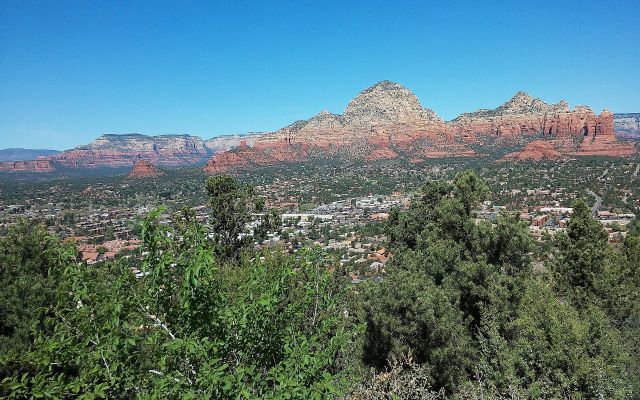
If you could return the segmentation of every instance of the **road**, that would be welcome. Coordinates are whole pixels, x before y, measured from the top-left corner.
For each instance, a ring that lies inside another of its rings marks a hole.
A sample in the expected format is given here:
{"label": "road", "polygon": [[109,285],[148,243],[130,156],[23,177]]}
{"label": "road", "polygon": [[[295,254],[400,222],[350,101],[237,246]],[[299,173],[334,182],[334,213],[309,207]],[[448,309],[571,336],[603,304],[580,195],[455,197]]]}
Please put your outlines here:
{"label": "road", "polygon": [[607,168],[598,179],[601,180],[605,178],[609,172],[610,167],[607,167]]}
{"label": "road", "polygon": [[602,203],[602,197],[597,194],[590,189],[585,190],[589,195],[593,196],[596,200],[592,208],[592,215],[595,216],[600,208]]}

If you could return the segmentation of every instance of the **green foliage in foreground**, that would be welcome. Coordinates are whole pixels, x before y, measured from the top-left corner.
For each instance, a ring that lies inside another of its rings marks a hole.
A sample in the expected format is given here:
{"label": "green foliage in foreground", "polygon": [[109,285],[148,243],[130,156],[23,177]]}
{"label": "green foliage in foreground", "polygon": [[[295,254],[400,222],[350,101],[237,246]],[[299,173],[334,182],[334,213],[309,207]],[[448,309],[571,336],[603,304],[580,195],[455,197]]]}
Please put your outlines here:
{"label": "green foliage in foreground", "polygon": [[[472,212],[484,198],[486,189],[473,173],[465,172],[457,176],[451,184],[436,182],[426,185],[421,198],[413,202],[407,212],[393,212],[389,221],[390,244],[395,256],[387,265],[388,275],[382,283],[368,285],[362,311],[366,326],[362,357],[367,364],[381,371],[407,357],[420,367],[411,374],[417,374],[436,391],[442,390],[451,397],[473,397],[568,398],[628,398],[635,395],[638,375],[628,368],[639,354],[632,352],[606,309],[587,291],[592,286],[580,281],[578,271],[596,270],[603,280],[609,280],[614,272],[603,268],[602,251],[611,251],[598,223],[585,216],[579,203],[569,231],[569,239],[560,238],[556,257],[558,285],[551,285],[533,274],[529,257],[533,248],[526,226],[513,215],[502,215],[493,223],[475,221]],[[624,289],[615,283],[610,290],[638,291],[639,286]],[[617,296],[621,302],[637,309],[629,299]],[[577,232],[576,225],[585,226],[586,230]],[[568,289],[555,292],[558,286]]]}
{"label": "green foliage in foreground", "polygon": [[27,351],[34,339],[31,329],[32,323],[42,323],[42,318],[38,309],[53,304],[60,279],[59,273],[65,266],[75,261],[75,249],[71,246],[61,245],[57,239],[47,234],[43,226],[30,224],[24,221],[9,231],[7,236],[0,238],[0,351],[3,353]]}
{"label": "green foliage in foreground", "polygon": [[175,231],[157,223],[158,212],[151,214],[144,224],[144,249],[147,253],[141,269],[146,276],[137,279],[129,269],[116,262],[92,269],[76,262],[51,272],[61,275],[59,295],[55,303],[46,309],[42,329],[37,329],[33,349],[2,358],[1,370],[9,372],[3,381],[0,393],[10,398],[37,397],[121,398],[142,397],[175,398],[320,398],[338,391],[345,383],[344,374],[338,370],[339,351],[350,341],[340,303],[340,295],[326,271],[322,254],[308,250],[295,259],[279,252],[261,253],[232,266],[218,263],[213,256],[202,226],[184,220]]}
{"label": "green foliage in foreground", "polygon": [[[619,248],[612,249],[600,224],[592,220],[587,207],[577,202],[567,233],[558,236],[549,250],[548,274],[535,275],[530,264],[534,248],[525,225],[514,215],[502,215],[493,223],[476,221],[473,212],[488,193],[483,182],[472,172],[463,172],[450,183],[429,182],[407,211],[394,210],[385,228],[392,254],[384,280],[350,288],[337,272],[328,273],[334,262],[318,250],[304,249],[292,256],[278,249],[260,252],[248,250],[242,234],[251,203],[251,191],[225,176],[208,182],[216,230],[211,236],[190,211],[176,214],[170,226],[158,222],[162,209],[150,214],[142,224],[143,256],[137,276],[123,261],[88,266],[77,261],[74,247],[60,243],[41,228],[25,224],[14,227],[0,243],[0,398],[133,398],[292,399],[349,398],[354,399],[607,398],[637,398],[640,391],[640,239],[632,233]],[[279,227],[265,216],[266,226],[255,231],[263,236]]]}

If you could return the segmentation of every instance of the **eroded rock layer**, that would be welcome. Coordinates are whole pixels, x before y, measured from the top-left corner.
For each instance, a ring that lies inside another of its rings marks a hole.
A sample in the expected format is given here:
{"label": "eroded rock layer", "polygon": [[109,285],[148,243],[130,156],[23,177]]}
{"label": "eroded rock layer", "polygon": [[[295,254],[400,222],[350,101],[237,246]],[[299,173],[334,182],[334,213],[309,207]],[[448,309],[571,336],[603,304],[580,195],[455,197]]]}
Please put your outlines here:
{"label": "eroded rock layer", "polygon": [[527,160],[538,161],[544,159],[560,159],[564,158],[563,154],[557,150],[552,142],[541,140],[534,140],[526,145],[524,148],[519,151],[509,153],[503,157],[503,160]]}
{"label": "eroded rock layer", "polygon": [[[326,159],[369,162],[399,159],[418,164],[428,158],[470,157],[504,153],[506,149],[520,148],[504,157],[508,160],[557,158],[583,156],[632,156],[637,150],[633,141],[620,141],[616,138],[613,114],[605,110],[598,116],[587,106],[577,106],[571,109],[565,100],[553,105],[522,92],[516,93],[511,99],[495,109],[483,109],[464,114],[446,123],[431,109],[423,107],[416,95],[398,83],[382,81],[364,90],[351,100],[342,115],[323,111],[309,119],[297,121],[274,132],[224,136],[204,141],[198,137],[187,135],[148,136],[135,134],[123,135],[104,135],[87,145],[50,156],[44,160],[0,164],[0,171],[47,172],[71,168],[84,169],[111,167],[132,167],[140,159],[159,166],[177,167],[201,165],[206,162],[205,170],[214,173],[261,166]],[[615,120],[619,134],[634,136],[640,120],[637,114],[627,114]]]}
{"label": "eroded rock layer", "polygon": [[[254,166],[269,165],[284,162],[302,162],[311,159],[332,158],[369,161],[402,158],[414,163],[429,158],[465,157],[481,155],[476,150],[491,152],[506,147],[522,146],[523,154],[511,153],[506,159],[536,159],[586,155],[629,156],[636,152],[632,144],[620,142],[615,137],[613,126],[613,115],[606,110],[599,116],[586,106],[577,106],[572,111],[564,100],[556,104],[548,104],[521,91],[497,109],[489,110],[485,109],[463,114],[452,121],[446,123],[431,110],[423,107],[416,96],[402,85],[388,81],[383,81],[361,92],[349,104],[342,115],[323,111],[307,120],[300,120],[277,131],[256,138],[251,147],[245,143],[236,149],[213,156],[205,166],[206,171],[217,173]],[[534,140],[533,146],[524,147]]]}
{"label": "eroded rock layer", "polygon": [[14,161],[0,162],[0,172],[32,172],[39,173],[54,172],[55,168],[52,163],[48,160],[34,160],[30,161]]}
{"label": "eroded rock layer", "polygon": [[625,113],[617,114],[617,112],[614,116],[614,128],[617,136],[621,138],[635,140],[640,140],[640,113]]}
{"label": "eroded rock layer", "polygon": [[49,158],[53,162],[65,167],[78,168],[131,167],[139,160],[145,160],[157,165],[170,166],[180,166],[195,165],[202,162],[207,158],[209,154],[201,138],[188,135],[174,135],[148,136],[136,134],[126,135],[103,135],[88,145],[80,146],[74,149],[62,152]]}

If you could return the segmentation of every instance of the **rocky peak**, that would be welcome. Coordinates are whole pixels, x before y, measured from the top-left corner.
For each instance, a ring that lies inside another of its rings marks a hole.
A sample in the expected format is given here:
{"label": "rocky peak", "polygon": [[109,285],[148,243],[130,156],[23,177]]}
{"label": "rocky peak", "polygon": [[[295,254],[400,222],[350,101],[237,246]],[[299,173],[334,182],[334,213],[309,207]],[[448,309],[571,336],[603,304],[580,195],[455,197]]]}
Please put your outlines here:
{"label": "rocky peak", "polygon": [[531,112],[537,112],[545,110],[549,106],[544,102],[538,98],[534,98],[525,92],[519,90],[512,98],[501,106],[496,110],[499,115],[510,114],[521,114]]}
{"label": "rocky peak", "polygon": [[513,97],[502,105],[495,109],[480,109],[473,112],[461,114],[456,120],[467,119],[487,118],[514,115],[538,114],[551,113],[561,113],[570,111],[567,101],[563,100],[556,104],[548,104],[538,98],[535,98],[523,91],[518,91]]}
{"label": "rocky peak", "polygon": [[522,111],[527,109],[536,99],[535,99],[527,93],[523,91],[518,91],[510,100],[505,103],[502,107],[505,111]]}
{"label": "rocky peak", "polygon": [[554,106],[559,110],[557,111],[569,111],[569,105],[566,100],[562,99],[559,103]]}
{"label": "rocky peak", "polygon": [[309,121],[314,121],[337,120],[341,119],[341,115],[334,114],[326,110],[322,110],[322,111],[310,119]]}
{"label": "rocky peak", "polygon": [[[574,109],[575,112],[584,113],[592,113],[593,111],[591,108],[585,105],[576,105]],[[567,108],[568,110],[568,107]]]}
{"label": "rocky peak", "polygon": [[556,104],[548,104],[538,98],[534,98],[525,92],[519,91],[507,102],[495,110],[497,115],[514,114],[543,113],[569,112],[569,106],[567,102],[563,100]]}
{"label": "rocky peak", "polygon": [[439,119],[432,110],[424,110],[415,94],[400,84],[386,80],[374,85],[362,91],[349,103],[343,115],[346,123],[356,126],[369,126],[382,124],[403,123],[416,123]]}

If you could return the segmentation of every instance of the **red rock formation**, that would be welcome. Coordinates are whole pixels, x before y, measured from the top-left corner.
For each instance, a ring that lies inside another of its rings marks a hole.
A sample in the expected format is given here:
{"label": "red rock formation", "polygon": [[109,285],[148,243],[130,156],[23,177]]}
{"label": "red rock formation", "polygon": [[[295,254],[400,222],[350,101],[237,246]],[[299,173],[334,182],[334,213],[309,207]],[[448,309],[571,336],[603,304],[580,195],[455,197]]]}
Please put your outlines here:
{"label": "red rock formation", "polygon": [[135,134],[127,135],[104,135],[89,144],[51,156],[50,160],[62,166],[76,168],[131,167],[140,159],[145,160],[157,165],[172,166],[184,166],[193,165],[203,162],[209,154],[203,143],[202,139],[187,135],[148,136]]}
{"label": "red rock formation", "polygon": [[128,173],[128,178],[133,179],[140,179],[157,177],[165,174],[159,169],[147,161],[143,160],[138,160],[135,164],[133,168],[129,174]]}
{"label": "red rock formation", "polygon": [[67,167],[74,168],[108,168],[129,167],[134,165],[136,161],[142,159],[159,165],[176,167],[194,165],[200,163],[206,156],[206,154],[172,151],[136,152],[115,151],[107,150],[70,150],[48,158],[57,164]]}
{"label": "red rock formation", "polygon": [[448,156],[467,156],[475,154],[433,111],[423,108],[415,95],[399,84],[387,81],[383,81],[363,91],[351,101],[341,116],[324,111],[308,120],[298,121],[273,133],[263,135],[256,139],[250,152],[245,146],[229,151],[235,155],[214,156],[204,169],[210,172],[221,172],[257,165],[270,165],[274,163],[305,161],[311,159],[336,158],[352,161],[357,160],[370,161],[403,157],[411,158],[412,153],[428,157],[430,152],[439,151]]}
{"label": "red rock formation", "polygon": [[224,152],[226,153],[221,153],[214,156],[210,159],[204,168],[205,171],[212,173],[222,173],[237,169],[242,169],[250,165],[249,164],[248,157],[244,154],[240,154],[232,152]]}
{"label": "red rock formation", "polygon": [[534,140],[528,144],[522,149],[519,151],[510,153],[504,156],[502,160],[527,160],[538,161],[544,159],[559,159],[563,158],[563,154],[556,150],[553,143],[549,141],[539,140]]}
{"label": "red rock formation", "polygon": [[617,141],[614,131],[614,121],[613,114],[605,110],[594,122],[592,126],[584,133],[584,137],[573,155],[611,156],[632,156],[636,153],[636,149],[633,143]]}
{"label": "red rock formation", "polygon": [[375,149],[368,155],[365,158],[366,161],[371,161],[385,159],[393,159],[398,157],[398,154],[392,150],[388,148],[378,148],[380,149]]}
{"label": "red rock formation", "polygon": [[[213,153],[205,168],[207,172],[217,173],[259,166],[327,159],[368,162],[377,160],[398,158],[413,162],[427,158],[464,157],[480,156],[491,151],[499,151],[506,146],[522,146],[521,154],[510,154],[506,159],[530,159],[580,156],[585,155],[612,156],[630,156],[636,154],[636,148],[630,142],[619,142],[614,135],[613,115],[607,111],[598,116],[588,107],[578,106],[571,110],[565,101],[549,105],[520,91],[514,97],[496,109],[485,109],[461,115],[453,121],[445,122],[429,109],[423,108],[415,94],[397,83],[383,81],[361,92],[348,105],[342,115],[323,111],[308,120],[302,120],[271,133],[211,139],[205,143],[201,139],[187,135],[147,136],[134,134],[128,135],[104,135],[90,144],[49,157],[49,164],[1,164],[0,171],[16,170],[49,171],[58,166],[73,168],[130,167],[140,159],[156,165],[184,166],[202,163]],[[634,121],[626,118],[623,126],[633,125]],[[544,144],[540,142],[528,143],[543,138]]]}
{"label": "red rock formation", "polygon": [[471,145],[497,150],[506,145],[525,145],[541,136],[551,143],[536,142],[523,149],[523,155],[510,154],[508,159],[526,159],[555,158],[562,156],[599,155],[628,156],[636,153],[633,145],[618,142],[613,133],[613,117],[608,111],[597,117],[588,107],[578,106],[571,111],[565,101],[549,105],[520,91],[512,99],[494,110],[480,110],[462,115],[449,123],[443,122],[433,111],[423,108],[415,95],[399,84],[383,81],[363,91],[351,101],[341,116],[324,111],[308,120],[298,121],[275,132],[257,137],[251,148],[244,143],[230,154],[213,156],[205,170],[216,172],[284,162],[302,162],[310,159],[333,158],[369,161],[384,159],[402,158],[411,161],[427,158],[467,157],[478,156]]}
{"label": "red rock formation", "polygon": [[39,173],[54,172],[55,168],[49,160],[33,160],[31,161],[22,161],[0,162],[0,172],[32,172]]}
{"label": "red rock formation", "polygon": [[526,159],[533,160],[562,158],[568,156],[606,156],[623,157],[632,156],[637,152],[633,143],[617,141],[614,130],[613,114],[605,110],[599,117],[591,112],[575,114],[567,113],[563,115],[557,115],[554,119],[550,131],[556,128],[555,133],[547,133],[548,140],[544,141],[537,140],[530,143],[520,151],[506,155],[503,159],[521,160]]}

